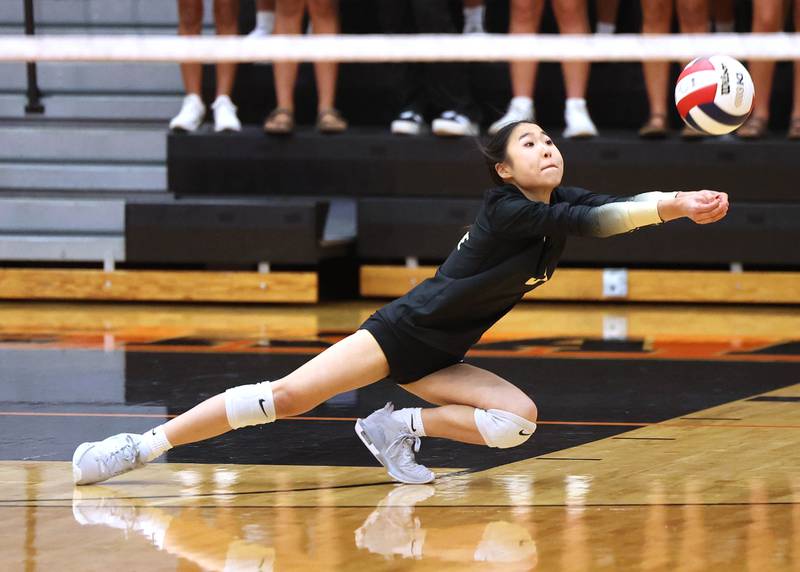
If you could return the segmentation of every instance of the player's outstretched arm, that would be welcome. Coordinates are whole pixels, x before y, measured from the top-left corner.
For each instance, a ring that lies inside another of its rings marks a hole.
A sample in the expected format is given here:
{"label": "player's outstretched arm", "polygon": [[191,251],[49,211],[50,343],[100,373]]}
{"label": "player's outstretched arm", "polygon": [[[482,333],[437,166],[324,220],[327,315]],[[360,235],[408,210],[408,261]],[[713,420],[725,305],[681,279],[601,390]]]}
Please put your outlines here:
{"label": "player's outstretched arm", "polygon": [[728,197],[726,193],[709,190],[698,190],[700,191],[679,192],[675,198],[658,200],[658,213],[663,221],[667,221],[685,217],[698,224],[707,224],[717,222],[726,216],[729,206]]}

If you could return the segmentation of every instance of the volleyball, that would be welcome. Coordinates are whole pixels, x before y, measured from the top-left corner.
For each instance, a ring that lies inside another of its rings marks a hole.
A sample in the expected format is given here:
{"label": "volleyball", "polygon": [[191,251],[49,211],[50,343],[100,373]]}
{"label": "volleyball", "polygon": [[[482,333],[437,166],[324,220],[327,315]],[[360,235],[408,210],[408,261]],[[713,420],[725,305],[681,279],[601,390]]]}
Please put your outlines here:
{"label": "volleyball", "polygon": [[685,123],[697,130],[710,135],[722,135],[732,132],[742,125],[751,112],[754,99],[754,87],[751,77],[743,64],[734,58],[723,55],[715,55],[710,57],[700,57],[693,60],[684,68],[677,81],[675,89],[675,100],[678,112]]}

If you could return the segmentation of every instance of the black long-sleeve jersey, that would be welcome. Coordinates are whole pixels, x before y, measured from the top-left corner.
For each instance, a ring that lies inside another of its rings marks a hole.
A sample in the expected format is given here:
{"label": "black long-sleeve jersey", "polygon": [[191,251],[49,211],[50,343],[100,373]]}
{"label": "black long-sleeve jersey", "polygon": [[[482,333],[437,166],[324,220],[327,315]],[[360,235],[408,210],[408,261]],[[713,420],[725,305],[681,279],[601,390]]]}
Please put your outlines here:
{"label": "black long-sleeve jersey", "polygon": [[598,223],[597,208],[608,203],[628,201],[633,198],[595,194],[579,188],[559,187],[552,192],[549,204],[529,200],[513,185],[504,185],[487,191],[475,221],[433,277],[424,281],[409,292],[379,310],[376,314],[399,335],[407,335],[427,345],[451,355],[463,356],[469,348],[479,340],[483,333],[509,311],[526,294],[552,277],[569,236],[606,236]]}

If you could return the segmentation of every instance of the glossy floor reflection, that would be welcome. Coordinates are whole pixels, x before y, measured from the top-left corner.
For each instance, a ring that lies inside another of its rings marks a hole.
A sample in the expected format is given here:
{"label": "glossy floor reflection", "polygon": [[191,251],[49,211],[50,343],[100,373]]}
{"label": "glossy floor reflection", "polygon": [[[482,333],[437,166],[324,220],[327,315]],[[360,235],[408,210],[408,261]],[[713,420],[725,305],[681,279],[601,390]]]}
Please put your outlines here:
{"label": "glossy floor reflection", "polygon": [[374,304],[275,309],[110,306],[0,305],[0,455],[0,546],[9,569],[159,570],[798,570],[800,559],[800,312],[788,309],[720,309],[526,305],[513,313],[488,334],[469,359],[513,380],[538,401],[544,422],[528,446],[502,452],[426,439],[422,458],[437,469],[437,482],[424,486],[393,485],[352,435],[352,419],[391,399],[412,404],[402,390],[383,384],[339,398],[304,416],[175,451],[168,459],[99,486],[72,488],[67,460],[76,441],[113,432],[143,430],[185,409],[204,396],[266,372],[268,376],[295,366],[357,326]]}

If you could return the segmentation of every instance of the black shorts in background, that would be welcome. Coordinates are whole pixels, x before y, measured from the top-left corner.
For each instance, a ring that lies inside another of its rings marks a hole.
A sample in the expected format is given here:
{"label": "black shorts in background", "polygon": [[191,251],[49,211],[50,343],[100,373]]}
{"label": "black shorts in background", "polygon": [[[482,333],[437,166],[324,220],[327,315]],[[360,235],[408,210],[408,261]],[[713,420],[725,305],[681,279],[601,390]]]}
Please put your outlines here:
{"label": "black shorts in background", "polygon": [[390,372],[387,379],[400,385],[414,382],[430,374],[463,361],[463,356],[457,356],[449,354],[423,343],[417,339],[394,328],[376,312],[359,327],[371,333],[378,343],[385,355],[389,365]]}

